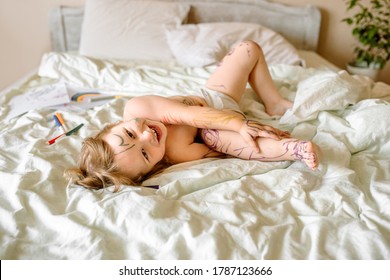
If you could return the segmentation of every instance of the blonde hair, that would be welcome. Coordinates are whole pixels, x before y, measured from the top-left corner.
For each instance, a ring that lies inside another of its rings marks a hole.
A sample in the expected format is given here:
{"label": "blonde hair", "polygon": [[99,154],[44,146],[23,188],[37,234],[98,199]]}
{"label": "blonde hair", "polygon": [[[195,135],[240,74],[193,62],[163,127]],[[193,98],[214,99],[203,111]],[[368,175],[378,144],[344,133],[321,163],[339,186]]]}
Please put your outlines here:
{"label": "blonde hair", "polygon": [[140,185],[142,181],[148,178],[170,165],[164,160],[158,164],[147,174],[134,179],[128,177],[122,174],[119,169],[114,160],[114,152],[106,141],[102,138],[109,133],[118,123],[114,123],[106,126],[103,130],[93,137],[89,137],[85,139],[82,147],[78,161],[78,167],[72,168],[65,171],[65,177],[72,180],[73,183],[80,185],[88,189],[101,189],[113,185],[115,186],[114,191],[115,192],[119,191],[120,185]]}

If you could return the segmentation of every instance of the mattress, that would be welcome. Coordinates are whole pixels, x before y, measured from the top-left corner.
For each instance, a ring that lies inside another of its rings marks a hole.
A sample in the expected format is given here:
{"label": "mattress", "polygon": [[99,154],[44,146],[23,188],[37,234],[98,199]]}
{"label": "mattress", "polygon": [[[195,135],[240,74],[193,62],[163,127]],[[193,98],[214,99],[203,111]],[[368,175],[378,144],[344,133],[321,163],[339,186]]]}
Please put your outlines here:
{"label": "mattress", "polygon": [[[352,76],[342,70],[329,67],[305,67],[279,64],[270,66],[270,72],[281,94],[294,102],[294,106],[281,117],[271,117],[264,112],[264,107],[249,88],[240,106],[249,117],[284,130],[289,130],[294,137],[312,140],[320,149],[320,165],[317,171],[312,171],[299,162],[257,162],[232,158],[218,159],[206,159],[175,165],[146,181],[143,185],[159,185],[158,189],[124,185],[118,193],[112,193],[113,188],[91,191],[69,182],[63,176],[64,170],[75,165],[83,139],[99,131],[104,125],[121,119],[124,105],[129,98],[147,93],[169,96],[201,88],[216,66],[202,67],[181,67],[171,64],[134,62],[120,65],[111,61],[91,59],[76,54],[52,52],[43,57],[38,73],[0,96],[1,107],[0,118],[0,259],[9,259],[390,259],[390,86],[358,76]],[[14,97],[30,92],[35,93],[52,88],[66,88],[66,92],[97,89],[108,94],[123,96],[90,108],[83,108],[76,104],[54,105],[34,109],[14,118],[7,117],[13,109],[10,102]],[[59,133],[53,121],[53,112],[60,112],[69,127],[85,124],[77,133],[50,145],[46,142]]]}

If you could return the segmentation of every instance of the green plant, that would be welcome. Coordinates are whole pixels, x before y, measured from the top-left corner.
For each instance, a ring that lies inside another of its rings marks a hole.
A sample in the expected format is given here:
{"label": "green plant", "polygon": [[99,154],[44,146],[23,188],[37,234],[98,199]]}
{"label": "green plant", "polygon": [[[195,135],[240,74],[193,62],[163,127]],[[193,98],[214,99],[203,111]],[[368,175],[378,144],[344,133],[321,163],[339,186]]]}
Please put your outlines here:
{"label": "green plant", "polygon": [[360,0],[342,0],[346,3],[347,11],[354,11],[353,15],[342,20],[352,27],[352,35],[356,38],[358,43],[354,50],[355,57],[354,66],[377,68],[383,68],[390,57],[390,0],[369,0],[364,1]]}

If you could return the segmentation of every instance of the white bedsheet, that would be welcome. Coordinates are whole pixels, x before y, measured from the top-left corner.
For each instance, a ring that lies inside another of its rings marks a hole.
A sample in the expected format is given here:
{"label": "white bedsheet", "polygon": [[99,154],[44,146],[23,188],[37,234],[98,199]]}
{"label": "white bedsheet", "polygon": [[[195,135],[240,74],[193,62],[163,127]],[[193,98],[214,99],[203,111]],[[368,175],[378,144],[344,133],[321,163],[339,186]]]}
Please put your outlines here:
{"label": "white bedsheet", "polygon": [[202,86],[213,68],[193,68],[162,67],[158,65],[140,66],[119,66],[109,62],[94,61],[74,55],[51,53],[43,58],[39,74],[21,86],[1,96],[0,127],[0,259],[390,259],[390,87],[382,83],[374,83],[360,77],[351,77],[345,72],[336,72],[283,65],[272,66],[271,73],[282,94],[297,101],[295,106],[280,119],[269,117],[250,90],[241,105],[249,116],[278,127],[290,130],[295,137],[313,140],[321,148],[321,163],[318,171],[311,171],[299,162],[282,162],[266,163],[236,159],[207,159],[173,166],[160,175],[150,179],[144,184],[161,186],[159,190],[136,187],[125,187],[117,194],[110,191],[90,191],[75,185],[68,185],[62,174],[65,168],[75,165],[82,139],[96,132],[107,123],[121,119],[125,99],[114,100],[105,105],[85,111],[60,110],[68,125],[85,124],[78,134],[67,137],[50,147],[46,141],[57,133],[52,120],[53,109],[43,109],[31,111],[6,123],[7,103],[11,97],[28,89],[62,81],[77,86],[97,88],[130,96],[152,92],[167,96],[187,92]]}

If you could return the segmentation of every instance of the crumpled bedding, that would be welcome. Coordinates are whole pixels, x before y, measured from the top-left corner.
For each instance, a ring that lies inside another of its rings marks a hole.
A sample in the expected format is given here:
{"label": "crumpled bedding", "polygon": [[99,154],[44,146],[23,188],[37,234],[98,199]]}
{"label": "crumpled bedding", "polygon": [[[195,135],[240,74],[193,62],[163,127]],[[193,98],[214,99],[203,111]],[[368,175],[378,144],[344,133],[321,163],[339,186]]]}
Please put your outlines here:
{"label": "crumpled bedding", "polygon": [[111,189],[91,191],[67,182],[62,172],[75,164],[83,139],[96,132],[106,124],[120,119],[126,98],[117,99],[92,109],[75,111],[65,107],[58,109],[68,125],[85,124],[78,133],[49,146],[46,141],[58,132],[52,120],[54,109],[46,108],[32,111],[6,122],[7,103],[12,97],[32,88],[61,82],[87,88],[98,88],[130,97],[151,92],[165,96],[190,92],[202,86],[214,68],[181,68],[171,65],[147,65],[135,64],[121,65],[108,61],[98,61],[72,54],[48,53],[42,60],[38,75],[0,97],[1,106],[0,117],[0,259],[390,259],[390,86],[359,77],[353,77],[343,71],[335,72],[328,70],[279,65],[269,67],[278,89],[285,97],[295,101],[294,107],[280,118],[269,117],[250,89],[240,105],[247,115],[268,124],[290,131],[294,137],[312,140],[321,149],[321,163],[318,171],[311,171],[299,162],[259,162],[236,159],[206,159],[172,166],[164,172],[146,181],[144,185],[160,185],[159,190],[124,185],[119,193],[113,193]]}

